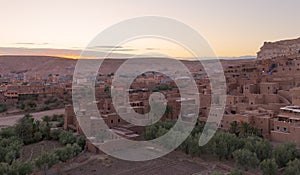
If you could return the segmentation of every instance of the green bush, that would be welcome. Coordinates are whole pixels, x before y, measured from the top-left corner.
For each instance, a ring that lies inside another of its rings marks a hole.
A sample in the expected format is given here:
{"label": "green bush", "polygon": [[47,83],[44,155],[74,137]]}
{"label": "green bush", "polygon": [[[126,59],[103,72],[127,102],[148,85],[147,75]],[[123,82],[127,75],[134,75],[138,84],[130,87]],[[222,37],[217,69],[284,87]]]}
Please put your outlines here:
{"label": "green bush", "polygon": [[76,142],[76,137],[72,134],[74,133],[68,132],[64,132],[66,131],[62,132],[59,134],[59,142],[63,144],[63,145],[72,144]]}
{"label": "green bush", "polygon": [[55,140],[59,140],[60,133],[64,131],[58,130],[54,130],[50,132],[50,137]]}
{"label": "green bush", "polygon": [[250,151],[246,149],[240,149],[233,152],[234,161],[235,160],[237,165],[240,167],[245,168],[243,169],[247,171],[250,168],[256,168],[258,166],[259,162],[259,161],[255,153],[253,153]]}
{"label": "green bush", "polygon": [[6,104],[0,104],[0,112],[6,112],[7,111],[7,107]]}

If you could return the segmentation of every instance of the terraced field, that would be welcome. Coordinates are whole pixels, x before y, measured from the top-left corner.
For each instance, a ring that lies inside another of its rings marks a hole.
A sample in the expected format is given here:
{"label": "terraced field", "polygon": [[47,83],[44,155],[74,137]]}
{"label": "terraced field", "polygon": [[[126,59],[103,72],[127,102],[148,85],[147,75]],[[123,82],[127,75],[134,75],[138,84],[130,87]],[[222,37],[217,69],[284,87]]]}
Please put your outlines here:
{"label": "terraced field", "polygon": [[30,161],[34,159],[40,155],[45,152],[49,152],[57,148],[62,147],[63,147],[63,145],[57,141],[43,141],[41,142],[24,146],[21,151],[20,155],[20,159],[23,161]]}

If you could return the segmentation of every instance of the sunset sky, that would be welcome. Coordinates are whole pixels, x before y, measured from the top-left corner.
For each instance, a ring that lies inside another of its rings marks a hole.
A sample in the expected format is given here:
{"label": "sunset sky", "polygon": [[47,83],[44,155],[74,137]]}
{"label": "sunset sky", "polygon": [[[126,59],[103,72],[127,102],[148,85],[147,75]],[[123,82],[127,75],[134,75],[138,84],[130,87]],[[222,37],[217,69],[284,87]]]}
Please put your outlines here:
{"label": "sunset sky", "polygon": [[[235,0],[129,0],[78,0],[74,1],[68,0],[28,0],[24,1],[14,0],[1,0],[0,13],[1,28],[0,29],[0,55],[11,54],[54,55],[70,57],[77,57],[80,53],[95,36],[106,28],[121,21],[135,17],[146,16],[160,16],[172,18],[180,21],[195,29],[208,40],[212,47],[215,51],[217,56],[224,57],[232,57],[250,55],[256,55],[256,53],[262,45],[264,41],[273,41],[285,39],[291,39],[300,37],[300,25],[299,21],[300,9],[300,0],[253,0],[249,1]],[[134,42],[126,46],[134,49],[123,50],[122,53],[129,54],[133,54],[148,47],[159,48],[161,50],[177,50],[170,45],[145,45],[140,42]],[[186,53],[182,53],[178,55],[184,57]]]}

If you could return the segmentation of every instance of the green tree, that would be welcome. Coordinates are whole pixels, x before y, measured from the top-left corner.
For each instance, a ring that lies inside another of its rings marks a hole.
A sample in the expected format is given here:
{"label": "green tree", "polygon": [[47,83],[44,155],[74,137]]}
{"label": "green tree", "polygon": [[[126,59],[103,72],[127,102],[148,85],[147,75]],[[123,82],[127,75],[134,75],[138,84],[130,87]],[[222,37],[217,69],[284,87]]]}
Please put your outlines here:
{"label": "green tree", "polygon": [[78,145],[79,146],[80,146],[82,150],[83,150],[86,144],[86,140],[84,136],[80,136],[76,138],[76,142]]}
{"label": "green tree", "polygon": [[248,136],[249,132],[251,127],[249,123],[245,122],[242,122],[240,128],[240,135],[245,137]]}
{"label": "green tree", "polygon": [[28,175],[33,173],[33,166],[31,162],[24,162],[18,161],[14,161],[11,166],[11,174],[18,175]]}
{"label": "green tree", "polygon": [[7,105],[3,103],[1,103],[0,106],[0,114],[2,112],[6,112],[7,110]]}
{"label": "green tree", "polygon": [[173,114],[173,107],[169,105],[167,105],[166,108],[165,115],[168,116]]}
{"label": "green tree", "polygon": [[33,142],[36,142],[34,143],[41,141],[43,139],[43,135],[42,132],[35,132],[33,140]]}
{"label": "green tree", "polygon": [[17,159],[19,157],[20,149],[21,151],[22,141],[20,139],[16,138],[5,138],[0,140],[0,162],[5,162],[9,164],[11,164],[13,160]]}
{"label": "green tree", "polygon": [[50,137],[55,140],[59,140],[60,133],[65,131],[57,130],[55,130],[50,132]]}
{"label": "green tree", "polygon": [[199,147],[199,143],[200,133],[196,134],[195,136],[191,136],[189,137],[190,139],[188,142],[188,154],[189,154],[194,157],[195,156],[199,156],[204,153],[203,147]]}
{"label": "green tree", "polygon": [[44,172],[45,175],[46,173],[46,171],[55,164],[59,162],[59,160],[56,154],[46,153],[44,153],[38,157],[35,161],[35,163],[36,167],[40,168],[38,169]]}
{"label": "green tree", "polygon": [[0,137],[3,138],[8,138],[16,136],[16,132],[15,127],[11,126],[12,127],[7,127],[0,130]]}
{"label": "green tree", "polygon": [[278,173],[278,165],[276,163],[275,159],[267,159],[263,160],[260,164],[260,167],[263,173],[263,175],[277,175]]}
{"label": "green tree", "polygon": [[42,120],[43,120],[42,124],[40,124],[39,130],[41,131],[43,138],[48,139],[50,138],[50,136],[51,124],[50,126],[51,119],[50,117],[46,115],[47,116],[44,116]]}
{"label": "green tree", "polygon": [[73,135],[71,132],[64,132],[66,131],[62,132],[59,134],[59,142],[65,145],[70,144],[72,144],[76,142],[76,137],[74,136]]}
{"label": "green tree", "polygon": [[289,162],[287,167],[286,168],[283,173],[283,175],[299,175],[300,173],[300,161],[299,159],[295,159],[295,160]]}
{"label": "green tree", "polygon": [[297,157],[298,153],[296,147],[296,145],[292,143],[285,143],[287,144],[280,145],[274,148],[273,155],[275,159],[277,164],[278,164],[279,168],[286,166],[288,162],[293,160]]}
{"label": "green tree", "polygon": [[8,163],[0,162],[0,174],[3,175],[9,175],[9,173],[10,167]]}
{"label": "green tree", "polygon": [[269,141],[265,141],[259,137],[255,136],[251,136],[244,139],[244,144],[245,142],[244,148],[247,149],[252,152],[256,153],[257,156],[260,161],[264,161],[262,160],[270,158],[272,157],[272,146]]}
{"label": "green tree", "polygon": [[82,150],[80,146],[76,143],[72,145],[70,144],[69,144],[65,147],[56,149],[54,152],[54,153],[58,158],[59,160],[64,162],[65,161],[78,155]]}
{"label": "green tree", "polygon": [[239,131],[239,126],[237,121],[234,121],[230,123],[230,127],[229,132],[236,135],[237,136],[239,136],[240,130]]}
{"label": "green tree", "polygon": [[49,123],[51,120],[51,118],[47,115],[42,118],[42,119],[45,123],[49,124]]}
{"label": "green tree", "polygon": [[35,130],[34,129],[34,120],[31,115],[27,114],[24,117],[19,120],[18,121],[15,127],[16,131],[17,134],[19,138],[21,138],[24,142],[26,144],[32,143],[34,135]]}
{"label": "green tree", "polygon": [[236,136],[236,135],[224,132],[217,132],[214,137],[213,137],[209,143],[209,146],[212,151],[215,155],[217,155],[220,160],[223,158],[228,159],[231,157],[233,152],[241,147],[241,143],[239,139]]}
{"label": "green tree", "polygon": [[246,149],[240,149],[233,152],[234,161],[235,160],[237,165],[240,167],[244,168],[244,170],[248,171],[249,168],[256,168],[258,166],[259,162],[259,161],[255,153],[253,153],[250,151]]}
{"label": "green tree", "polygon": [[243,173],[236,169],[233,170],[232,169],[229,175],[243,175]]}

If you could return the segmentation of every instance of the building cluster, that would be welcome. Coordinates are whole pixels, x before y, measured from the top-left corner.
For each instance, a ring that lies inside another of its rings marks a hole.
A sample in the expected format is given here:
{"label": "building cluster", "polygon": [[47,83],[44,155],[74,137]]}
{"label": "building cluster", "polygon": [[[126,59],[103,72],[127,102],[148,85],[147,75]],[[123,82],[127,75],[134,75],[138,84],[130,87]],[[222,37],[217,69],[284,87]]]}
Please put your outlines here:
{"label": "building cluster", "polygon": [[[265,139],[275,142],[293,142],[300,146],[300,43],[300,39],[295,40],[281,41],[273,43],[265,43],[258,55],[257,59],[227,61],[222,59],[222,63],[226,80],[227,89],[226,106],[224,114],[221,122],[216,124],[220,130],[230,130],[233,122],[239,124],[248,123],[259,131]],[[174,81],[165,75],[152,72],[148,72],[136,78],[129,89],[122,89],[122,93],[129,93],[130,107],[119,105],[114,107],[110,91],[110,83],[114,77],[112,75],[107,81],[107,77],[100,80],[96,86],[96,99],[95,103],[100,111],[102,118],[87,109],[82,108],[76,115],[73,111],[73,106],[66,106],[65,129],[73,129],[84,134],[76,120],[82,116],[88,116],[88,122],[86,128],[90,128],[87,135],[91,138],[99,141],[99,135],[105,131],[96,127],[104,123],[108,126],[109,130],[114,132],[118,135],[130,139],[139,139],[140,135],[143,131],[143,127],[136,126],[121,118],[119,114],[126,113],[131,109],[140,114],[145,114],[149,112],[149,97],[154,92],[158,92],[162,93],[167,101],[166,106],[166,110],[163,116],[164,119],[176,120],[184,115],[197,115],[200,122],[206,122],[209,115],[215,115],[209,113],[214,101],[210,84],[210,80],[206,75],[204,68],[201,66],[190,67],[190,69],[198,88],[198,93],[200,100],[199,113],[183,114],[180,112],[181,104],[195,105],[194,99],[182,99]]]}
{"label": "building cluster", "polygon": [[72,75],[60,75],[52,74],[43,76],[37,75],[27,75],[23,73],[13,73],[6,75],[0,75],[0,103],[5,104],[12,105],[17,103],[21,99],[25,99],[31,96],[38,96],[38,95],[58,97],[63,97],[69,90],[71,93],[72,85]]}

